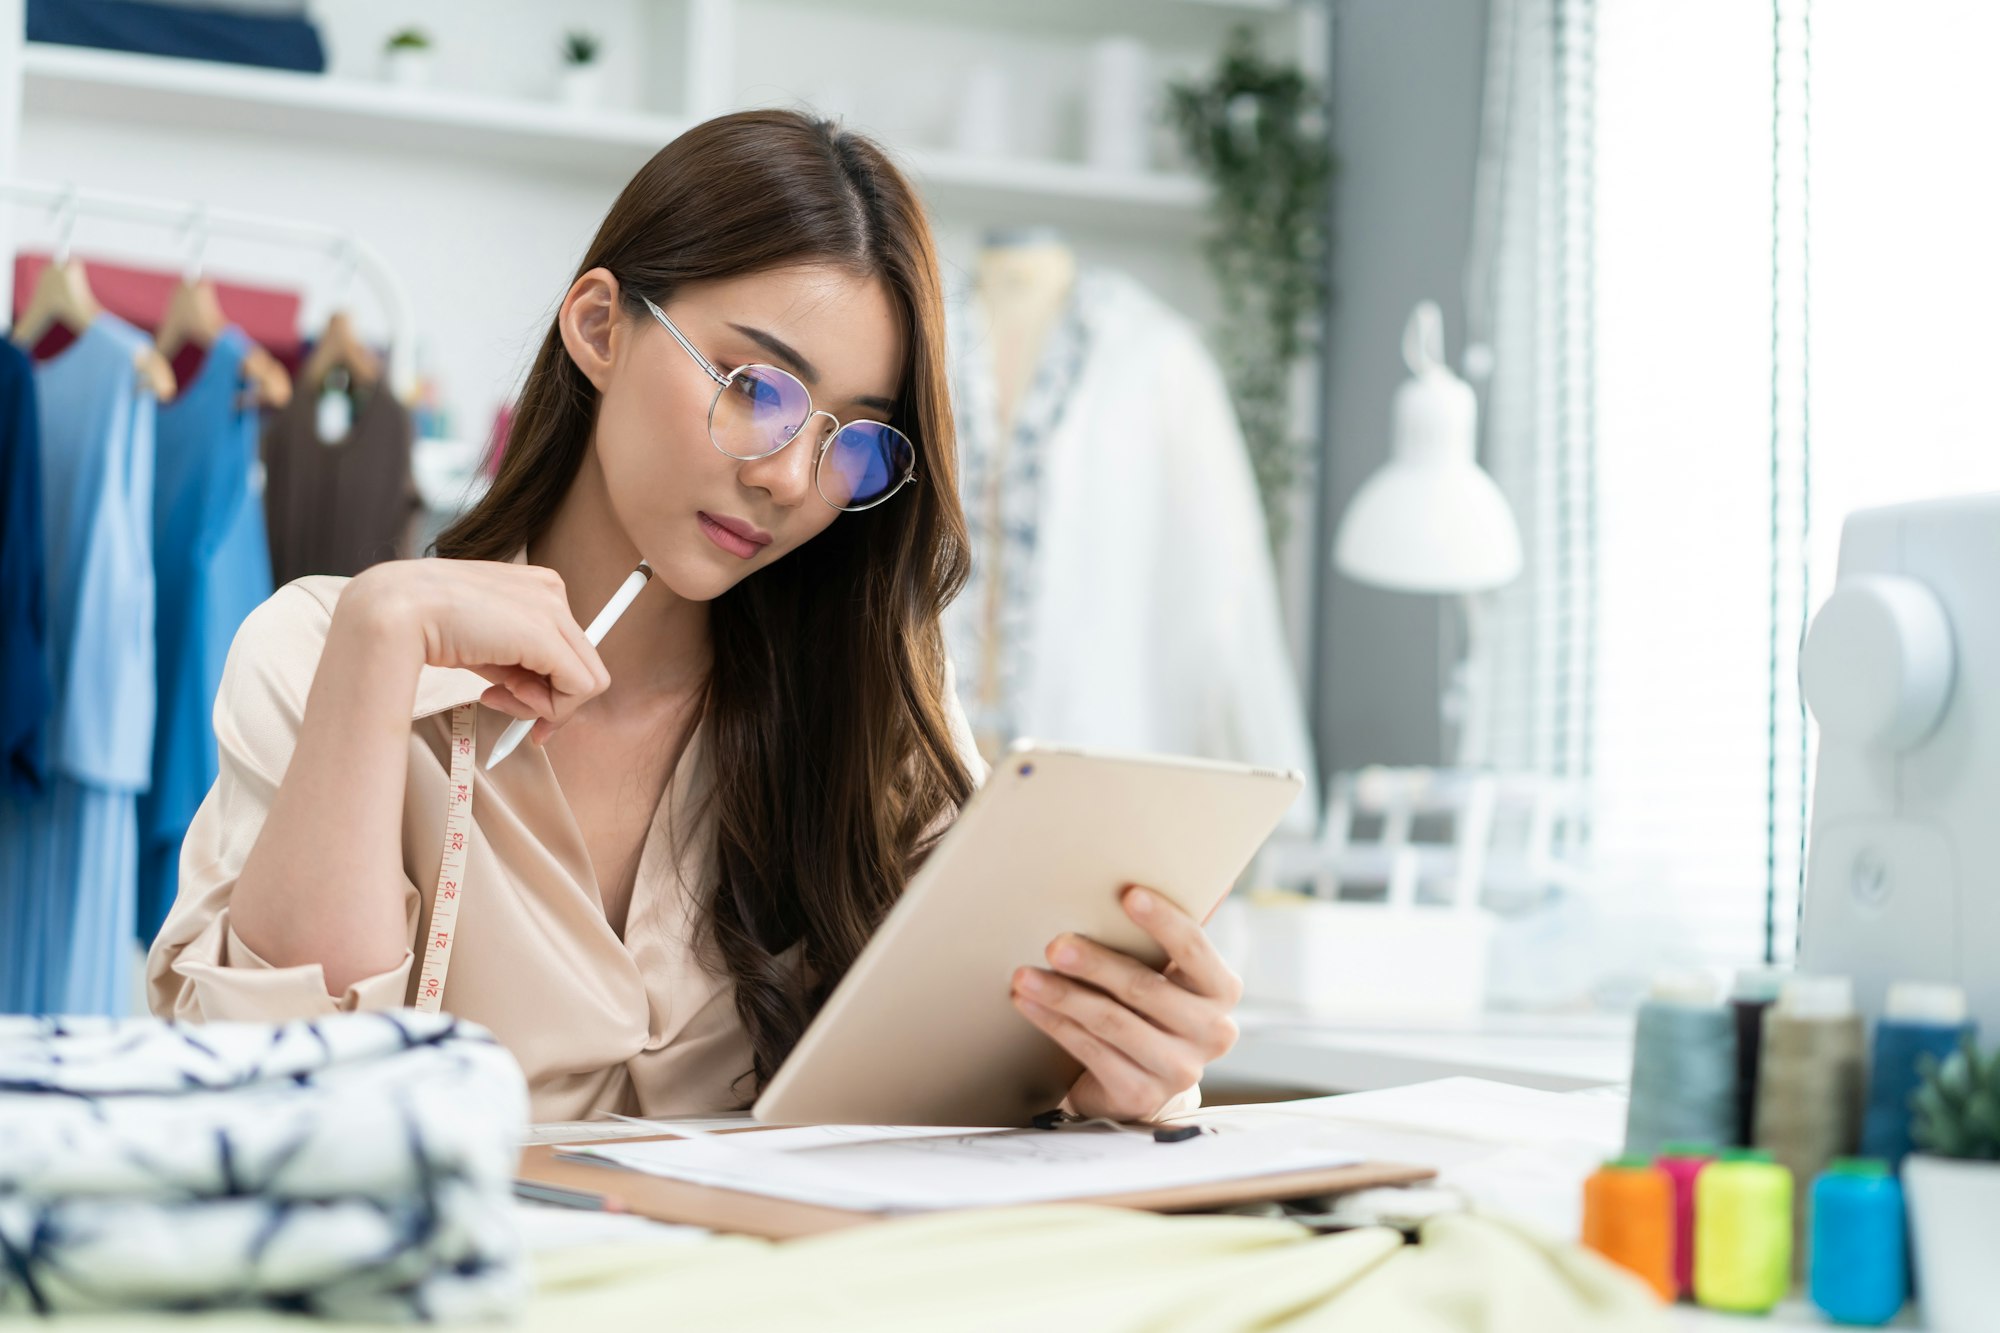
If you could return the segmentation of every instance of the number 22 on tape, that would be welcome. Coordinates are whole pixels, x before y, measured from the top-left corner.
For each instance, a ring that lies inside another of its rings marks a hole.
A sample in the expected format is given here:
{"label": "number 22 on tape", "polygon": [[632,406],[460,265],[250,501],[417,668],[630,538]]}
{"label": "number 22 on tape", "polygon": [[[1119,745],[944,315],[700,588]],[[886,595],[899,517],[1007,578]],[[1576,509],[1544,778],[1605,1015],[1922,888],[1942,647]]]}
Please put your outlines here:
{"label": "number 22 on tape", "polygon": [[416,1008],[434,1014],[440,1009],[464,885],[470,831],[475,739],[475,704],[465,703],[454,706],[451,717],[450,770],[446,793],[447,809],[441,861],[416,998]]}

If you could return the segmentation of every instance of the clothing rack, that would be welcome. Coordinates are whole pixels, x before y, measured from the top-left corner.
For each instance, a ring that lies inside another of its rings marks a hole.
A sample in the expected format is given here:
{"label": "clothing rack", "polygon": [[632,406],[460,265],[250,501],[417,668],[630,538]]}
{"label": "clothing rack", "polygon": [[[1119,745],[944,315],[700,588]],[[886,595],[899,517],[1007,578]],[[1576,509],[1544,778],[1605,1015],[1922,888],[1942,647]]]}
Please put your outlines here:
{"label": "clothing rack", "polygon": [[[210,206],[201,203],[169,201],[57,183],[0,177],[0,202],[44,206],[66,214],[87,213],[106,218],[155,223],[176,229],[199,241],[218,234],[286,244],[333,257],[343,288],[349,273],[360,276],[373,288],[390,324],[389,380],[392,390],[405,402],[413,398],[416,390],[416,309],[406,286],[372,245],[349,232],[325,225]],[[0,279],[0,292],[11,293],[11,265]]]}

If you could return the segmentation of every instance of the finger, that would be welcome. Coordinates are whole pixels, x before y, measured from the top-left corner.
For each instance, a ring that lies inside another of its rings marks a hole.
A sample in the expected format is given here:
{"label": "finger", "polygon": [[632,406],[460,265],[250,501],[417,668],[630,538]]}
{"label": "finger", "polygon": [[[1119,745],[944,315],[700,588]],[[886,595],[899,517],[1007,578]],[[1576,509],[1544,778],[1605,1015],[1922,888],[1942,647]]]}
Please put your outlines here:
{"label": "finger", "polygon": [[1215,1000],[1199,995],[1137,959],[1080,936],[1064,934],[1051,943],[1046,955],[1052,967],[1061,973],[1087,983],[1115,998],[1163,1029],[1201,1042],[1218,1019],[1227,1017]]}
{"label": "finger", "polygon": [[1081,1063],[1094,1076],[1113,1102],[1133,1119],[1150,1113],[1176,1094],[1164,1088],[1159,1079],[1069,1017],[1024,995],[1015,995],[1014,1004],[1025,1017]]}
{"label": "finger", "polygon": [[1015,990],[1024,997],[1066,1017],[1110,1048],[1170,1086],[1168,1096],[1200,1081],[1204,1061],[1188,1040],[1162,1030],[1100,990],[1037,969],[1025,968],[1016,972]]}
{"label": "finger", "polygon": [[[490,665],[476,668],[476,673],[493,682],[495,688],[537,716],[550,716],[555,710],[555,697],[546,679],[525,667],[510,665],[498,666]],[[492,695],[494,690],[489,690],[486,695]]]}
{"label": "finger", "polygon": [[1191,916],[1156,892],[1135,885],[1123,895],[1123,905],[1129,917],[1157,941],[1168,954],[1180,983],[1196,993],[1218,999],[1232,1006],[1241,998],[1242,983]]}
{"label": "finger", "polygon": [[480,704],[516,719],[538,719],[543,715],[528,704],[522,701],[504,686],[495,685],[488,688],[480,697]]}
{"label": "finger", "polygon": [[[546,661],[545,673],[551,685],[555,718],[565,720],[569,714],[600,692],[597,671],[591,664],[571,641],[560,621],[550,627],[543,650]],[[584,639],[580,647],[595,659],[595,651]],[[566,610],[561,614],[567,619]]]}
{"label": "finger", "polygon": [[590,685],[582,694],[586,699],[602,692],[610,685],[610,677],[596,646],[592,644],[584,630],[569,612],[565,602],[557,618],[557,627],[589,677]]}

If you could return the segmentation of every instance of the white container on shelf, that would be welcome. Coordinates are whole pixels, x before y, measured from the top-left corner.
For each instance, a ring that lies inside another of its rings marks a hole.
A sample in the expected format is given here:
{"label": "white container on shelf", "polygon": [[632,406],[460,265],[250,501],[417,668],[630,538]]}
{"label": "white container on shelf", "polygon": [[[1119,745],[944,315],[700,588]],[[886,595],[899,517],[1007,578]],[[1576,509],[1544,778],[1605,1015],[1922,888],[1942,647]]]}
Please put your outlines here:
{"label": "white container on shelf", "polygon": [[953,132],[952,146],[955,151],[973,157],[1006,157],[1014,151],[1011,80],[1006,70],[996,63],[979,63],[968,70],[959,89]]}
{"label": "white container on shelf", "polygon": [[1316,1019],[1356,1022],[1455,1022],[1475,1018],[1484,1009],[1489,951],[1498,920],[1483,908],[1322,901],[1289,894],[1265,893],[1246,897],[1240,920],[1246,1001]]}
{"label": "white container on shelf", "polygon": [[433,64],[431,51],[427,48],[411,47],[390,47],[384,51],[383,62],[384,79],[393,86],[407,88],[427,88],[431,85]]}
{"label": "white container on shelf", "polygon": [[1148,52],[1143,42],[1129,36],[1112,36],[1092,43],[1089,54],[1084,123],[1084,159],[1089,166],[1112,172],[1135,173],[1147,170],[1153,117]]}
{"label": "white container on shelf", "polygon": [[593,62],[586,64],[565,64],[557,76],[557,99],[562,105],[576,109],[592,109],[601,105],[603,98],[603,72],[600,64]]}

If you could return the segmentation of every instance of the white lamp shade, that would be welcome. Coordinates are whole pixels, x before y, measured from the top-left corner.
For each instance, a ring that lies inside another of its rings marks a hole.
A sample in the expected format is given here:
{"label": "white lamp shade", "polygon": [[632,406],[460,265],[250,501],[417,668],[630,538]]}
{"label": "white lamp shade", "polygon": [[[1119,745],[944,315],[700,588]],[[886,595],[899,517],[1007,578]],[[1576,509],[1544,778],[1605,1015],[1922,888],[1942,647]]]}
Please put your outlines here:
{"label": "white lamp shade", "polygon": [[1470,461],[1460,465],[1392,460],[1364,483],[1350,502],[1338,534],[1334,561],[1341,572],[1361,582],[1402,591],[1434,593],[1468,593],[1502,586],[1518,576],[1523,561],[1518,531],[1508,504],[1493,480]]}
{"label": "white lamp shade", "polygon": [[1435,304],[1423,302],[1413,312],[1405,332],[1404,353],[1413,375],[1399,387],[1394,404],[1394,434],[1390,460],[1355,493],[1343,518],[1334,551],[1337,569],[1359,581],[1404,592],[1471,593],[1502,586],[1520,574],[1522,555],[1517,525],[1501,490],[1476,462],[1477,400],[1471,387],[1452,373],[1443,361],[1441,316]]}

